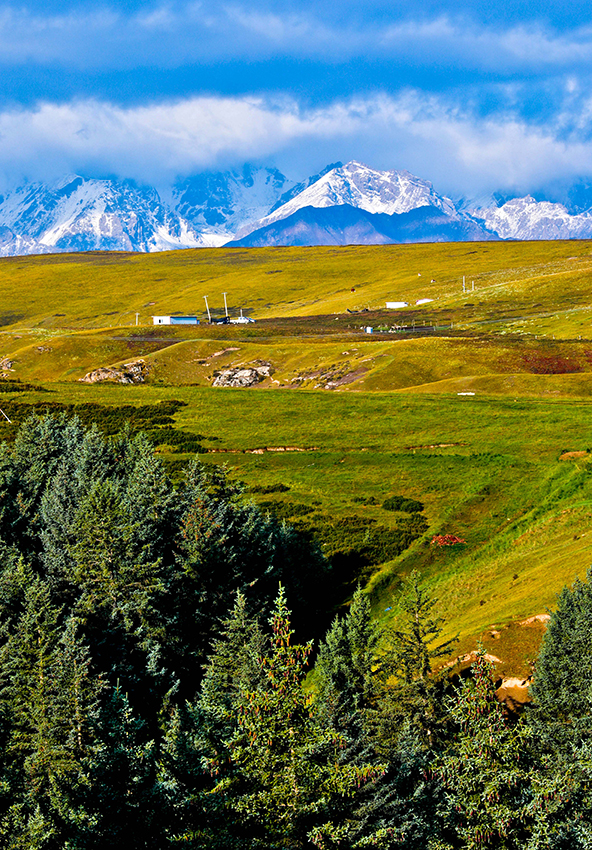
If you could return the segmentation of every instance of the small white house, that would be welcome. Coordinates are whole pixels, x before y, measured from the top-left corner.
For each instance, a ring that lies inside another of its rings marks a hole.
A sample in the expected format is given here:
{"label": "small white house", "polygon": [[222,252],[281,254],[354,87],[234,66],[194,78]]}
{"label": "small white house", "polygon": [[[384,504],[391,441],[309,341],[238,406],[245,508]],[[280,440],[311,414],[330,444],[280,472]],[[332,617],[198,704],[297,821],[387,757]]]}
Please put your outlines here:
{"label": "small white house", "polygon": [[409,306],[408,302],[400,301],[396,302],[386,302],[386,308],[391,309],[399,309],[404,308]]}
{"label": "small white house", "polygon": [[200,323],[199,319],[194,316],[153,316],[153,325],[173,325],[182,324],[199,325]]}

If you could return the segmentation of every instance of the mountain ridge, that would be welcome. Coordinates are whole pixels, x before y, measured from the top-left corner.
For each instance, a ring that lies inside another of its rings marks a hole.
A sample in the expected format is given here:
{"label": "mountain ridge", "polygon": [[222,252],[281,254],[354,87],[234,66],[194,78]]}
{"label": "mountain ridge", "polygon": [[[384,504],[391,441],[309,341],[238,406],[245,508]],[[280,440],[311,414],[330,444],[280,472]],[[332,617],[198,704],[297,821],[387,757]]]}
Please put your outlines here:
{"label": "mountain ridge", "polygon": [[[448,227],[451,238],[473,239],[478,232],[483,239],[567,239],[592,237],[592,182],[582,178],[569,187],[517,197],[495,193],[473,199],[453,199],[436,191],[432,183],[403,170],[378,171],[354,160],[345,164],[335,162],[297,184],[276,168],[250,165],[223,172],[206,172],[177,180],[163,200],[156,188],[126,180],[68,175],[49,183],[26,183],[0,197],[0,257],[70,251],[111,250],[145,252],[242,244],[290,244],[288,232],[293,232],[294,244],[322,244],[323,230],[330,244],[372,244],[367,240],[392,241],[398,230],[405,242],[413,230],[413,241],[440,240]],[[436,226],[433,211],[425,217],[423,230],[409,218],[406,227],[361,215],[354,219],[351,209],[373,216],[393,216],[428,207],[439,211],[441,218]],[[306,208],[334,210],[327,216],[299,212]],[[345,232],[336,233],[337,222],[342,220]],[[340,216],[336,209],[349,206],[349,212]]]}

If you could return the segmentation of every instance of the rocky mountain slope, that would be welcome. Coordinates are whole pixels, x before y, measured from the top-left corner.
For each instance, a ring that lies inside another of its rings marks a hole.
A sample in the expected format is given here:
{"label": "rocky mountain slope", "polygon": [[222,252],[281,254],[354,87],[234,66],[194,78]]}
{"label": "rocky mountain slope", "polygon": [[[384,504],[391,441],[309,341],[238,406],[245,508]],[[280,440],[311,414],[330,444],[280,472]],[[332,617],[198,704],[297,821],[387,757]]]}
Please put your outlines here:
{"label": "rocky mountain slope", "polygon": [[406,212],[388,214],[384,213],[372,213],[344,203],[334,206],[317,208],[309,206],[297,210],[289,216],[258,229],[238,240],[232,241],[227,245],[247,247],[317,245],[360,245],[426,242],[483,241],[497,239],[496,235],[484,229],[480,224],[448,214],[433,206],[421,206]]}
{"label": "rocky mountain slope", "polygon": [[489,230],[496,233],[501,239],[555,239],[588,238],[592,237],[592,216],[589,211],[571,215],[563,204],[544,201],[537,201],[531,196],[509,200],[501,206],[472,210],[470,214]]}
{"label": "rocky mountain slope", "polygon": [[294,184],[277,169],[252,167],[246,164],[241,171],[209,172],[178,181],[172,189],[172,205],[175,212],[192,226],[213,244],[223,244],[244,226],[265,216],[277,203],[281,193],[289,192]]}
{"label": "rocky mountain slope", "polygon": [[76,176],[49,185],[41,183],[28,184],[0,198],[0,255],[6,255],[71,251],[98,250],[118,250],[147,252],[209,245],[207,235],[200,234],[193,226],[162,203],[155,189],[148,187],[139,187],[130,181],[92,180]]}
{"label": "rocky mountain slope", "polygon": [[381,213],[389,215],[404,213],[423,206],[432,206],[451,216],[456,212],[452,200],[436,193],[431,183],[416,177],[406,171],[376,171],[360,163],[353,161],[348,164],[331,169],[281,206],[259,221],[252,223],[237,232],[237,239],[241,239],[249,233],[285,218],[306,207],[327,208],[346,204],[373,214]]}
{"label": "rocky mountain slope", "polygon": [[[541,239],[592,238],[592,187],[584,180],[538,200],[530,195],[517,198],[495,195],[458,201],[437,193],[431,183],[402,170],[378,171],[356,161],[345,164],[335,163],[296,185],[277,169],[245,165],[241,170],[203,173],[179,180],[161,196],[156,189],[126,180],[94,179],[74,175],[52,183],[28,183],[0,197],[0,256],[87,250],[115,250],[149,252],[183,248],[214,247],[229,243],[242,245],[367,244],[391,242],[491,239]],[[397,218],[416,210],[430,211],[404,220]]]}

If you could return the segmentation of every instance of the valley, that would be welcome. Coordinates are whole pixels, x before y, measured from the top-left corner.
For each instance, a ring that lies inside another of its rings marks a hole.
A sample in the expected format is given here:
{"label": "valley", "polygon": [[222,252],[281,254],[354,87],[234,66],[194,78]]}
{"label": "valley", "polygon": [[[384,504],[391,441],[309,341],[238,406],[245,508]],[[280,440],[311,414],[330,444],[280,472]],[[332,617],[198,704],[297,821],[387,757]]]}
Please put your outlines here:
{"label": "valley", "polygon": [[[552,608],[560,588],[585,574],[592,558],[592,421],[591,243],[585,242],[530,242],[294,249],[207,249],[146,255],[98,253],[2,259],[1,407],[14,424],[0,423],[0,432],[8,437],[30,409],[94,410],[90,406],[137,408],[177,400],[173,429],[155,438],[158,452],[176,477],[195,449],[176,434],[194,435],[205,463],[224,464],[260,504],[304,528],[338,520],[364,528],[396,530],[406,515],[381,507],[389,496],[400,495],[421,501],[428,528],[401,554],[343,571],[341,597],[345,601],[359,577],[369,589],[375,614],[385,623],[398,616],[393,602],[403,577],[419,568],[436,598],[449,635],[460,633],[458,652],[470,652],[481,638],[505,676],[527,676],[543,631],[540,620],[518,625]],[[241,308],[257,322],[243,325],[205,325],[200,303],[206,293],[217,317],[226,290],[232,316]],[[85,383],[79,379],[103,366],[116,370],[141,361],[141,383],[125,385],[113,380]],[[218,374],[266,366],[251,387],[212,386]],[[197,313],[202,319],[200,326],[152,326],[151,313]],[[465,542],[441,547],[432,539],[450,533]],[[385,302],[397,298],[412,306],[388,311]]]}

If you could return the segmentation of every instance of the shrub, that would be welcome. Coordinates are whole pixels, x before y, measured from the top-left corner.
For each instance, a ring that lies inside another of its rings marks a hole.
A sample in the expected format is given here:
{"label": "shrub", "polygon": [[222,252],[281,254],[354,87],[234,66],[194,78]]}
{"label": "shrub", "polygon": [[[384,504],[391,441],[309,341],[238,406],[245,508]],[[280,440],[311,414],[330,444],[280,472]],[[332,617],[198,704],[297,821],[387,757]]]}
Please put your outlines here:
{"label": "shrub", "polygon": [[382,507],[383,509],[391,511],[399,511],[409,513],[421,513],[424,509],[424,505],[419,501],[399,495],[395,495],[390,497],[389,497],[383,502]]}

